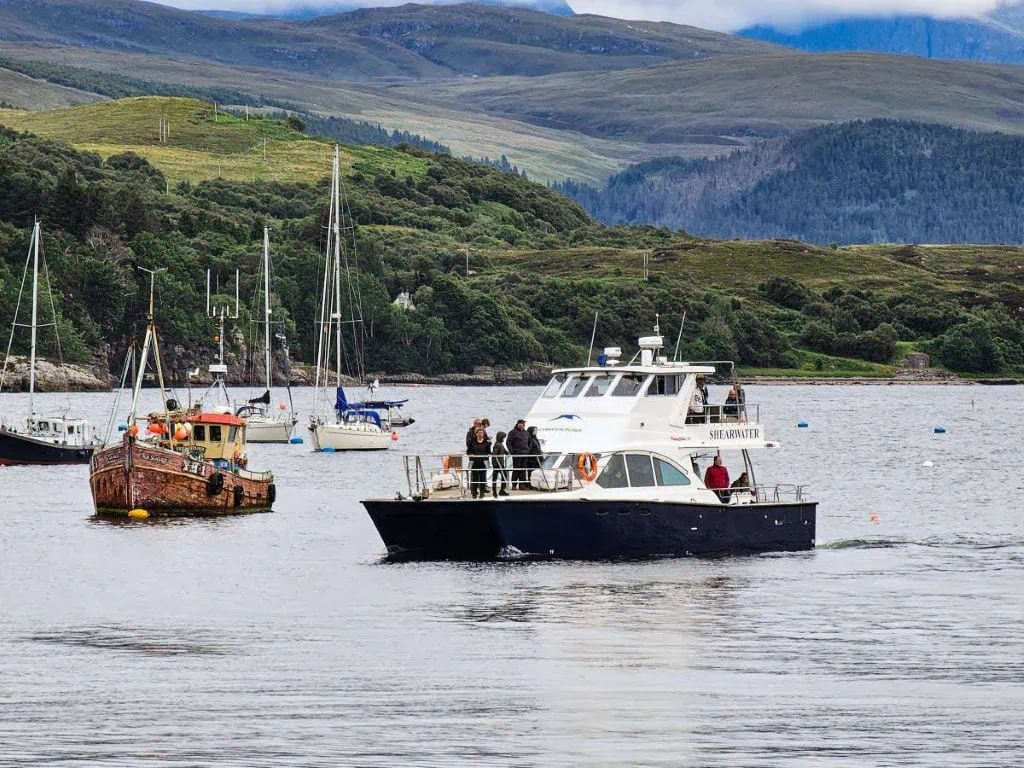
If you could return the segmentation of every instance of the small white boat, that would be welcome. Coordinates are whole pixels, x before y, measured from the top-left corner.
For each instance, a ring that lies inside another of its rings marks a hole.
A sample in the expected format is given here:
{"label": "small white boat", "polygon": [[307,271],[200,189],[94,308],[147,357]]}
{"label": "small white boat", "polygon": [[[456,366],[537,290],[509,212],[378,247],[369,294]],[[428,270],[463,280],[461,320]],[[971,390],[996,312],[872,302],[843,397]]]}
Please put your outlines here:
{"label": "small white boat", "polygon": [[272,343],[271,339],[270,264],[269,229],[264,227],[263,283],[264,305],[264,362],[266,393],[260,398],[249,400],[247,404],[238,410],[237,415],[245,417],[248,425],[247,441],[257,443],[289,443],[293,430],[298,420],[293,409],[288,409],[284,405],[275,413],[271,408],[271,392],[273,381]]}

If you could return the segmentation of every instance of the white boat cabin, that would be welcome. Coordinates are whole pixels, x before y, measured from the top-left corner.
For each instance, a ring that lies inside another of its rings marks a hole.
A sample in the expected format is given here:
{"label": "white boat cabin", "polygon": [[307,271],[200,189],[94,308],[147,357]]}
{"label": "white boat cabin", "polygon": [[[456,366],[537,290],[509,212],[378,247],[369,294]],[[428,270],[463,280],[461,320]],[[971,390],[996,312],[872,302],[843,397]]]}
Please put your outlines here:
{"label": "white boat cabin", "polygon": [[25,431],[27,435],[35,439],[58,445],[77,448],[91,447],[93,442],[92,435],[92,429],[87,420],[74,418],[38,416],[31,416],[26,419]]}

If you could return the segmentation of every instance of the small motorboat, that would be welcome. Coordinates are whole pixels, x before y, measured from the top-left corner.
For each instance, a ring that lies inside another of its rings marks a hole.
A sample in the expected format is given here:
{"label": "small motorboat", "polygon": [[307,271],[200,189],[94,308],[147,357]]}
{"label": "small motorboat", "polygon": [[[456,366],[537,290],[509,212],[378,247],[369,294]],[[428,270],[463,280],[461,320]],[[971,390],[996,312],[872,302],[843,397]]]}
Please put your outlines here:
{"label": "small motorboat", "polygon": [[[607,348],[596,365],[557,370],[527,416],[543,446],[543,455],[513,457],[513,465],[483,470],[464,467],[462,454],[439,457],[403,457],[408,492],[390,497],[362,501],[392,558],[430,560],[490,560],[508,557],[603,559],[805,550],[814,548],[817,505],[802,486],[758,484],[749,452],[779,446],[766,439],[758,408],[738,398],[722,405],[707,405],[702,379],[717,374],[719,364],[675,362],[660,354],[664,339],[657,333],[640,339],[637,357],[621,366],[619,348]],[[742,456],[743,473],[730,484],[719,460],[723,451]],[[493,473],[503,473],[511,488],[507,495],[492,496],[490,487],[471,487]],[[712,462],[716,468],[701,476],[699,462]]]}

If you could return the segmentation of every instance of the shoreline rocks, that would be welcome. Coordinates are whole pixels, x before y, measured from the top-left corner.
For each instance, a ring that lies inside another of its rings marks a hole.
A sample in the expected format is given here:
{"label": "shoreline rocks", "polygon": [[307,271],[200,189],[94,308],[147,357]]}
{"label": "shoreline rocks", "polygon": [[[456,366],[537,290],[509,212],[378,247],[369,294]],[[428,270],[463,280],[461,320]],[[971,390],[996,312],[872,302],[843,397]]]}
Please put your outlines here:
{"label": "shoreline rocks", "polygon": [[[113,377],[104,369],[105,355],[97,354],[88,365],[74,364],[70,363],[58,364],[37,357],[35,391],[43,393],[66,392],[110,392],[115,383]],[[12,356],[8,365],[3,388],[3,392],[28,392],[30,384],[30,372],[29,357]]]}

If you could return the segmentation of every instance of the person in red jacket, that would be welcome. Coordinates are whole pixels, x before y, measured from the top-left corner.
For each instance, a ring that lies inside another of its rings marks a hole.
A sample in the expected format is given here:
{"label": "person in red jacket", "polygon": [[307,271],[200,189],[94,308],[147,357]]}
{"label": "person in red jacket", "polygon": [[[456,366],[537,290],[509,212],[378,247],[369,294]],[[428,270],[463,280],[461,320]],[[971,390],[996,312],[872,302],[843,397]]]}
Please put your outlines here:
{"label": "person in red jacket", "polygon": [[723,502],[728,502],[730,494],[730,481],[728,469],[723,465],[721,455],[716,455],[713,464],[706,469],[704,480],[705,486],[710,490],[715,491]]}

